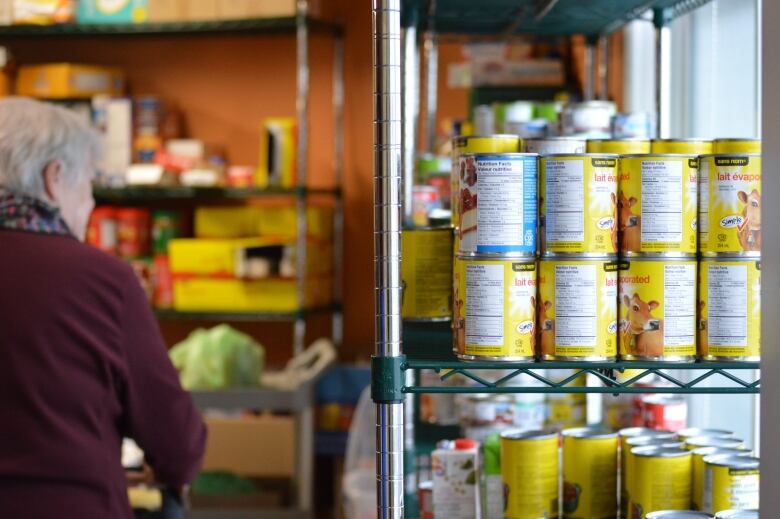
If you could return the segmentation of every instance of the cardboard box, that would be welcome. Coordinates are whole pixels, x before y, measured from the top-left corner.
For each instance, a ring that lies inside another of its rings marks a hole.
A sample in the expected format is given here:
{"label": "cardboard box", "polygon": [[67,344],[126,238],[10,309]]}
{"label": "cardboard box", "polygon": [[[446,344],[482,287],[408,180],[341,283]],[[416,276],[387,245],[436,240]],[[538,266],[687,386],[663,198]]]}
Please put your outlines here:
{"label": "cardboard box", "polygon": [[77,22],[81,24],[101,24],[134,23],[143,23],[147,21],[148,17],[148,0],[80,0],[78,3]]}
{"label": "cardboard box", "polygon": [[277,240],[256,238],[248,239],[230,239],[226,240],[214,239],[197,239],[182,238],[170,240],[169,245],[170,269],[173,274],[194,275],[229,276],[236,276],[242,256],[242,251],[248,248],[283,244]]}
{"label": "cardboard box", "polygon": [[[241,207],[197,207],[195,213],[195,236],[201,238],[236,238],[257,236],[264,237],[272,237],[287,241],[294,241],[297,236],[297,219],[295,207],[291,204],[280,205],[245,206]],[[307,220],[307,233],[310,238],[321,241],[331,241],[333,234],[333,208],[325,205],[309,205],[306,210]]]}
{"label": "cardboard box", "polygon": [[177,22],[186,20],[187,8],[188,0],[148,0],[148,22]]}
{"label": "cardboard box", "polygon": [[184,4],[184,15],[186,20],[191,21],[213,21],[219,19],[218,12],[218,6],[219,0],[183,0]]}
{"label": "cardboard box", "polygon": [[241,476],[252,477],[293,477],[295,470],[295,447],[296,433],[293,417],[265,415],[258,417],[226,418],[204,417],[208,430],[208,436],[203,471],[227,471]]}
{"label": "cardboard box", "polygon": [[[224,19],[278,18],[285,17],[292,17],[296,15],[296,0],[218,0],[219,4],[219,18]],[[320,15],[319,2],[314,1],[310,1],[308,7],[308,13],[311,17]]]}
{"label": "cardboard box", "polygon": [[26,65],[19,68],[16,84],[16,95],[47,99],[85,99],[104,94],[112,96],[121,96],[124,89],[124,76],[120,69],[99,66],[75,64],[69,63],[54,63],[52,64]]}
{"label": "cardboard box", "polygon": [[255,185],[259,187],[266,187],[271,186],[289,188],[295,187],[297,183],[297,126],[295,118],[283,117],[272,117],[264,120],[260,130],[260,144],[259,163],[255,180]]}

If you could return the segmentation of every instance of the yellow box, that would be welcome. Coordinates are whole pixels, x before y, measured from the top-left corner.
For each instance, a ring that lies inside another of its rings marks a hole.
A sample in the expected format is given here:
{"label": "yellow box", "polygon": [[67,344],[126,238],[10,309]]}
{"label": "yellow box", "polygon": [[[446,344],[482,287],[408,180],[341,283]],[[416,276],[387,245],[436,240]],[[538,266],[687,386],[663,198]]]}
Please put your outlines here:
{"label": "yellow box", "polygon": [[238,263],[241,257],[240,251],[247,248],[282,244],[277,240],[263,239],[259,238],[234,240],[206,239],[174,239],[169,242],[170,268],[172,273],[191,275],[215,275],[234,276],[237,271]]}
{"label": "yellow box", "polygon": [[[207,207],[197,207],[195,213],[195,236],[205,238],[237,238],[251,236],[261,236],[276,237],[283,240],[294,240],[297,236],[297,220],[295,207],[290,205],[282,206]],[[307,236],[323,240],[331,240],[333,230],[333,207],[311,205],[306,209],[307,219]]]}
{"label": "yellow box", "polygon": [[295,187],[297,180],[296,163],[297,141],[297,128],[295,119],[291,117],[284,117],[280,118],[266,118],[261,127],[259,163],[254,183],[259,187],[266,187],[270,186],[288,188]]}
{"label": "yellow box", "polygon": [[74,64],[70,63],[51,63],[53,64],[28,65],[20,67],[16,83],[16,95],[48,99],[68,99],[89,98],[102,94],[114,96],[122,95],[124,88],[124,75],[119,69],[99,66]]}
{"label": "yellow box", "polygon": [[[219,279],[203,277],[179,278],[174,277],[173,289],[174,293],[174,308],[179,311],[272,312],[293,312],[299,310],[296,292],[296,281],[292,279],[271,278],[257,281],[243,281],[236,279]],[[311,277],[307,279],[305,306],[309,308],[326,305],[332,300],[331,280],[326,277]]]}
{"label": "yellow box", "polygon": [[293,417],[269,415],[257,417],[227,418],[204,417],[208,430],[208,436],[203,467],[203,471],[227,471],[241,476],[254,477],[290,477],[294,475],[295,465],[295,442],[296,434]]}
{"label": "yellow box", "polygon": [[176,22],[186,20],[187,4],[186,0],[148,0],[148,18],[149,22]]}

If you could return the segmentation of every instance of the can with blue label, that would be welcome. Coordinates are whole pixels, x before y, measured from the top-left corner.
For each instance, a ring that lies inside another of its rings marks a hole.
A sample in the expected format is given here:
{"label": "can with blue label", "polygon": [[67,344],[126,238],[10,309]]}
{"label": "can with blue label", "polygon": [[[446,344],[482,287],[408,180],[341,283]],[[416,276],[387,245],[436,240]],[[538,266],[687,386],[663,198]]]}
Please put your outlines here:
{"label": "can with blue label", "polygon": [[537,187],[539,155],[528,153],[479,154],[465,154],[460,157],[459,172],[460,210],[458,226],[460,235],[460,252],[464,254],[491,254],[520,257],[535,257],[537,252],[537,222],[538,200]]}

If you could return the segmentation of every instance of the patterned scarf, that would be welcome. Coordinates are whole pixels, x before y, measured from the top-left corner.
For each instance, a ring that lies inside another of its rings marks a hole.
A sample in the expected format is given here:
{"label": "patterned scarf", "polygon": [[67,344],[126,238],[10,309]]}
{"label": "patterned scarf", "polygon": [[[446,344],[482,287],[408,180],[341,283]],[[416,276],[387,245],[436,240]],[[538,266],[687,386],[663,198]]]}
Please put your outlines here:
{"label": "patterned scarf", "polygon": [[41,200],[25,195],[10,192],[0,188],[0,229],[20,231],[42,234],[69,236],[74,236],[61,216],[58,208],[52,206]]}

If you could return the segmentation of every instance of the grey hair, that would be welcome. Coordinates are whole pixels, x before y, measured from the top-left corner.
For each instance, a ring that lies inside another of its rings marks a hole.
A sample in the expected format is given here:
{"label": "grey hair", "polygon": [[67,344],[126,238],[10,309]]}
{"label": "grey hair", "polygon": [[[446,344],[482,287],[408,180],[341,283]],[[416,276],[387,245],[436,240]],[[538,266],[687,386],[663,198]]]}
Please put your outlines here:
{"label": "grey hair", "polygon": [[21,97],[8,97],[0,101],[0,187],[15,192],[42,199],[46,199],[42,172],[51,161],[60,161],[65,181],[70,185],[76,185],[95,162],[99,160],[101,144],[99,136],[76,112],[52,104]]}

